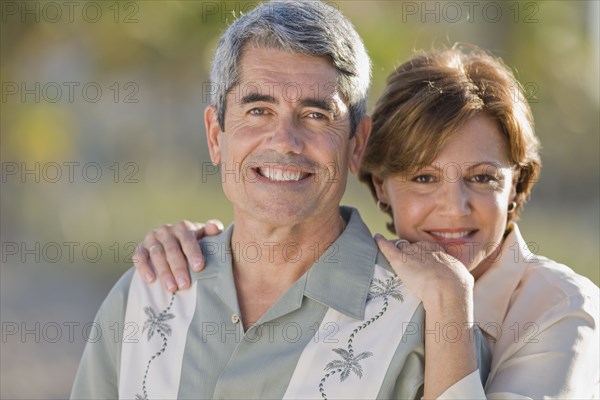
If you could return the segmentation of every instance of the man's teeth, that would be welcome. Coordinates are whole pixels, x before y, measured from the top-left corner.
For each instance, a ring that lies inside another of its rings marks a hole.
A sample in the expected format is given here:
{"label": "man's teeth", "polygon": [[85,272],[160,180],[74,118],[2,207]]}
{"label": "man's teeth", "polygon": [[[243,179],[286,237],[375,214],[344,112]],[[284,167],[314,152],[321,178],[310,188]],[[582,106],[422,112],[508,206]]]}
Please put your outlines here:
{"label": "man's teeth", "polygon": [[432,231],[431,233],[434,235],[442,237],[448,239],[456,239],[461,238],[467,236],[470,232],[471,231],[455,232],[438,232]]}
{"label": "man's teeth", "polygon": [[293,170],[286,170],[271,168],[266,168],[264,169],[259,169],[259,173],[270,180],[275,181],[299,181],[302,177],[301,171]]}

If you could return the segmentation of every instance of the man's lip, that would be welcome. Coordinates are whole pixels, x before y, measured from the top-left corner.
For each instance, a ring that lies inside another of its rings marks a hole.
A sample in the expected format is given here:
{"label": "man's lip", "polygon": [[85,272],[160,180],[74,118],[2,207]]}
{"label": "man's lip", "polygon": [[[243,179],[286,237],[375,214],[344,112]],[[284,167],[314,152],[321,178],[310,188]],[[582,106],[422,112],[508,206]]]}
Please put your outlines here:
{"label": "man's lip", "polygon": [[[281,184],[285,184],[296,183],[304,181],[309,178],[313,175],[312,173],[302,169],[294,167],[284,165],[280,166],[272,165],[263,165],[252,168],[253,172],[255,173],[259,180],[267,182]],[[290,176],[299,175],[299,179],[285,179],[281,180],[273,179],[265,175],[273,172],[276,172],[284,177],[289,178]]]}

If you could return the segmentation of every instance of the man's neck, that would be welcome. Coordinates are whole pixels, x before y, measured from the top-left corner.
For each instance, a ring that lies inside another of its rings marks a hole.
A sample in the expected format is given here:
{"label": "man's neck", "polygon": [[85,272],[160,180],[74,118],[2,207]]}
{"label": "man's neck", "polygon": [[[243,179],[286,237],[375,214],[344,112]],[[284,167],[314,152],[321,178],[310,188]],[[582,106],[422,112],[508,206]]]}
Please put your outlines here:
{"label": "man's neck", "polygon": [[242,218],[236,218],[231,240],[231,245],[233,256],[233,270],[239,305],[245,330],[257,321],[319,258],[339,236],[344,228],[345,222],[337,211],[331,215],[287,226],[275,226]]}

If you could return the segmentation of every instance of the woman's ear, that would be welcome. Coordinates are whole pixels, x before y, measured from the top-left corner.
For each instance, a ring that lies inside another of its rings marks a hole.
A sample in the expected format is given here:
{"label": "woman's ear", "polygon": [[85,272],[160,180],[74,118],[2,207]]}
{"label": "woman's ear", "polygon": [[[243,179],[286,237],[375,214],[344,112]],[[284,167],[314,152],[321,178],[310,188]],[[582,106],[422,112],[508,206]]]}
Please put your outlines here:
{"label": "woman's ear", "polygon": [[516,202],[518,192],[517,191],[517,187],[519,182],[520,176],[520,170],[516,168],[513,174],[510,192],[509,197],[509,202]]}
{"label": "woman's ear", "polygon": [[371,179],[377,195],[378,200],[382,203],[390,205],[389,199],[384,183],[384,179],[382,179],[374,175],[372,175]]}
{"label": "woman's ear", "polygon": [[218,114],[216,108],[212,105],[205,108],[204,118],[208,148],[211,160],[215,165],[221,163],[221,140],[220,136],[222,132],[218,120]]}

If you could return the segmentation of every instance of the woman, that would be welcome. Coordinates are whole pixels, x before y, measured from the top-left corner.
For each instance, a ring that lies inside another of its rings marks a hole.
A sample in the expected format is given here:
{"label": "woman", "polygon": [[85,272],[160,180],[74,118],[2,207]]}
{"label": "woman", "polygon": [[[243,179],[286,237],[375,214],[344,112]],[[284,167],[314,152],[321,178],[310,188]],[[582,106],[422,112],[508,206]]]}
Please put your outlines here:
{"label": "woman", "polygon": [[[359,178],[368,185],[380,208],[393,218],[387,227],[401,238],[393,244],[377,234],[377,244],[405,283],[426,305],[435,302],[436,294],[457,285],[468,286],[470,281],[464,277],[463,264],[475,280],[472,297],[446,307],[474,307],[475,322],[487,333],[492,351],[492,364],[484,389],[488,398],[598,398],[599,365],[598,308],[598,287],[565,266],[529,252],[515,222],[539,174],[540,162],[530,109],[511,72],[498,60],[475,48],[455,48],[416,55],[392,73],[373,114],[373,128]],[[170,291],[177,288],[168,266],[179,277],[187,277],[187,266],[181,248],[196,269],[203,267],[196,239],[219,231],[222,227],[213,221],[203,225],[183,222],[173,227],[165,226],[147,235],[137,257],[136,268],[150,281],[155,278],[147,261],[149,256]],[[441,248],[449,255],[444,264],[427,262],[418,256]],[[482,384],[474,374],[464,378],[475,387]]]}

